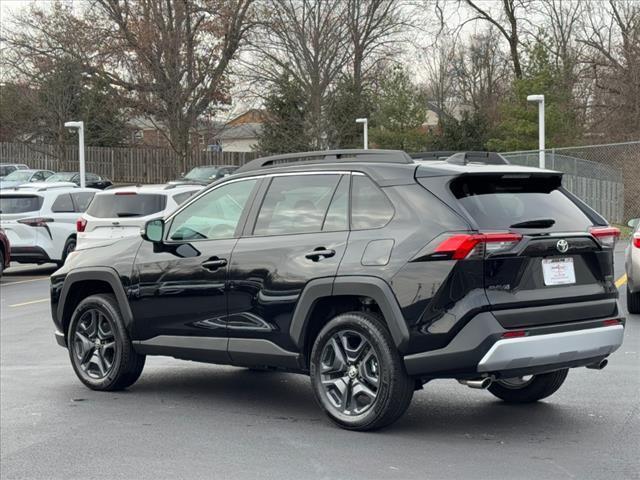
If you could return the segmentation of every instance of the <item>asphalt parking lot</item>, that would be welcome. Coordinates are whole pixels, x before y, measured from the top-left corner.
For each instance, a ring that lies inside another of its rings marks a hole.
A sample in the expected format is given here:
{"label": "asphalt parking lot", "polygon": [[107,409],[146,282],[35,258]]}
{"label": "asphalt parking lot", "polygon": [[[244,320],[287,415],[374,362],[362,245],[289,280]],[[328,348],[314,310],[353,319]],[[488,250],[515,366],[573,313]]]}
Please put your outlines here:
{"label": "asphalt parking lot", "polygon": [[[627,315],[626,340],[603,371],[573,369],[563,387],[549,399],[532,406],[507,406],[486,392],[466,388],[453,381],[434,381],[417,393],[406,416],[387,430],[373,433],[349,433],[332,426],[315,405],[308,379],[299,375],[249,371],[245,369],[198,364],[161,357],[149,358],[141,379],[126,392],[101,393],[88,390],[75,377],[65,351],[54,342],[48,299],[48,277],[53,268],[22,266],[8,270],[0,283],[1,403],[0,479],[71,479],[82,478],[175,479],[189,478],[346,479],[437,479],[448,478],[501,479],[640,479],[640,316]],[[616,255],[616,278],[623,277],[622,249]],[[621,285],[621,305],[625,306],[625,288]]]}

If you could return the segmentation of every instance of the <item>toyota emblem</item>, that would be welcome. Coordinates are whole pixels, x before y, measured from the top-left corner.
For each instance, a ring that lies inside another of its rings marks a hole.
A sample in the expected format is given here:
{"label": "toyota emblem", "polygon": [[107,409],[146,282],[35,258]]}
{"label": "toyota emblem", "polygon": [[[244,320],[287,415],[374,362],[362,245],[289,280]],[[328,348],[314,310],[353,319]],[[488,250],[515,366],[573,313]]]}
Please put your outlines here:
{"label": "toyota emblem", "polygon": [[559,240],[556,245],[557,250],[561,253],[565,253],[568,251],[569,247],[569,245],[567,241],[563,239],[561,240]]}

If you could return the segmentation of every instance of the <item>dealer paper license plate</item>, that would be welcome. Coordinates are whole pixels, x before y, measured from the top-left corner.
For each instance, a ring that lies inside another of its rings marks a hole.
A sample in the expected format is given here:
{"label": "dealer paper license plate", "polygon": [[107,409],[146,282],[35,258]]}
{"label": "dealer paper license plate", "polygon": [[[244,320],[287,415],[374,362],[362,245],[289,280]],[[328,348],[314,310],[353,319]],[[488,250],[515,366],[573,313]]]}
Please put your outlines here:
{"label": "dealer paper license plate", "polygon": [[572,284],[576,282],[573,258],[549,258],[542,260],[542,266],[545,286]]}

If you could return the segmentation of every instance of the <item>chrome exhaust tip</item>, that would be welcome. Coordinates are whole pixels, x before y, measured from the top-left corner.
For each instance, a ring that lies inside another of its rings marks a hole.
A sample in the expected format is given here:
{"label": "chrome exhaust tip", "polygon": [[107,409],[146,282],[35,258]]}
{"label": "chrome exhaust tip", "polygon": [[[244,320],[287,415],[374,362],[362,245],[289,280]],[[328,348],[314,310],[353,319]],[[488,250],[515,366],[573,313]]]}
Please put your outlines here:
{"label": "chrome exhaust tip", "polygon": [[492,381],[492,377],[483,377],[485,378],[468,380],[463,379],[459,379],[458,382],[471,388],[478,389],[486,389],[491,385]]}
{"label": "chrome exhaust tip", "polygon": [[585,366],[589,369],[601,370],[605,368],[608,364],[608,360],[606,359],[604,359],[599,362]]}

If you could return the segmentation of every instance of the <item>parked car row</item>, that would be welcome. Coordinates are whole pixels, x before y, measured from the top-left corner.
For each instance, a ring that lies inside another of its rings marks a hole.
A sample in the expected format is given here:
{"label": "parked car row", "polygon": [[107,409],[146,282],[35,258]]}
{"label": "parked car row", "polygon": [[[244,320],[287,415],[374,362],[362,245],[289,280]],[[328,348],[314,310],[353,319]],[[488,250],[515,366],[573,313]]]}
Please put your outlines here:
{"label": "parked car row", "polygon": [[7,267],[9,258],[18,263],[55,263],[61,266],[72,251],[115,239],[138,235],[141,227],[151,218],[167,215],[190,197],[201,190],[206,184],[230,174],[237,167],[225,166],[206,166],[195,168],[181,179],[160,185],[113,186],[108,179],[90,173],[86,173],[86,188],[79,188],[79,174],[75,172],[58,172],[20,168],[16,168],[5,177],[0,184],[0,227],[4,229],[0,262]]}

